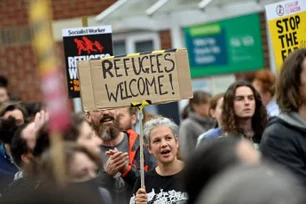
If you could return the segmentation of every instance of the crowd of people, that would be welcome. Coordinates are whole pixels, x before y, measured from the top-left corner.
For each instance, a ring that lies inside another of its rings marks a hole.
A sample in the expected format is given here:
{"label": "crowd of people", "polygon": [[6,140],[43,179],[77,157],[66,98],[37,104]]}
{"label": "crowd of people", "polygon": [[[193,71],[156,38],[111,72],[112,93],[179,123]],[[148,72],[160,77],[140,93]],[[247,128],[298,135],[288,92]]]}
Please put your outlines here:
{"label": "crowd of people", "polygon": [[[181,125],[175,124],[172,119],[157,115],[145,114],[143,131],[144,143],[144,186],[141,185],[141,161],[138,109],[134,107],[76,113],[71,113],[71,123],[68,129],[61,133],[63,148],[61,152],[55,152],[49,124],[48,108],[40,105],[28,105],[14,99],[8,92],[7,82],[4,78],[0,78],[0,203],[69,203],[142,204],[146,203],[157,204],[198,204],[202,203],[207,204],[301,204],[306,202],[304,193],[306,186],[306,49],[298,49],[286,59],[278,78],[266,69],[257,72],[252,82],[241,80],[234,82],[222,93],[212,96],[208,93],[201,91],[194,92],[194,96],[183,111]],[[55,156],[62,155],[64,159],[62,165],[58,165],[60,158]]]}

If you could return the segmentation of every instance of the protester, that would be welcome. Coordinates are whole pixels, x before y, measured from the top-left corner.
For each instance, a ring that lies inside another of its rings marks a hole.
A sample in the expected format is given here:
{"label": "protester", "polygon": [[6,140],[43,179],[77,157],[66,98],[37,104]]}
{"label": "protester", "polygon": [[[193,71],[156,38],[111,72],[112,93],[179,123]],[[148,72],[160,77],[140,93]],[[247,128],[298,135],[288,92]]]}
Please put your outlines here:
{"label": "protester", "polygon": [[135,126],[136,128],[137,118],[138,108],[136,107],[130,107],[126,108],[120,108],[116,111],[118,111],[119,123],[121,131],[125,131],[130,130],[136,131]]}
{"label": "protester", "polygon": [[146,122],[144,128],[144,135],[148,149],[154,156],[157,161],[158,165],[155,169],[148,171],[145,176],[145,189],[140,188],[140,179],[139,177],[134,187],[134,195],[131,199],[130,203],[140,204],[153,203],[151,204],[166,203],[183,203],[187,201],[187,194],[183,190],[182,186],[180,185],[182,181],[180,175],[185,164],[177,158],[179,146],[178,139],[178,126],[168,118],[161,117],[157,117]]}
{"label": "protester", "polygon": [[[110,204],[113,202],[109,193],[106,189],[94,187],[93,180],[97,177],[98,171],[102,165],[100,155],[84,146],[73,143],[69,143],[65,142],[64,147],[65,164],[64,168],[65,178],[70,185],[78,187],[84,186],[90,189],[97,194],[101,194],[101,198],[105,203]],[[56,176],[54,173],[54,164],[52,158],[51,150],[47,150],[49,151],[44,152],[40,159],[39,166],[40,176],[43,181],[48,183],[52,185],[57,185],[54,183],[56,180]]]}
{"label": "protester", "polygon": [[223,137],[217,140],[204,140],[200,145],[186,164],[184,171],[184,186],[186,189],[189,198],[188,203],[193,204],[196,200],[200,192],[210,181],[216,177],[222,172],[227,169],[233,166],[238,164],[253,165],[259,162],[260,158],[260,153],[254,149],[251,143],[247,140],[236,137]]}
{"label": "protester", "polygon": [[206,134],[205,139],[216,139],[221,136],[236,136],[243,137],[252,141],[257,149],[261,141],[262,134],[266,126],[267,122],[267,115],[266,110],[262,103],[259,95],[251,84],[245,81],[237,81],[230,85],[225,94],[224,97],[222,112],[222,127],[217,128],[213,131],[208,134]]}
{"label": "protester", "polygon": [[12,158],[11,151],[11,144],[13,136],[18,126],[23,124],[27,117],[27,113],[23,107],[19,104],[10,103],[6,104],[3,104],[0,109],[0,139],[2,143],[0,145],[0,193],[2,193],[9,183],[13,181],[14,175],[18,172],[18,168],[14,162]]}
{"label": "protester", "polygon": [[18,125],[22,125],[28,118],[28,114],[26,110],[20,103],[10,102],[11,103],[6,103],[1,105],[0,108],[0,117],[7,118],[10,116],[14,117],[16,120],[16,124]]}
{"label": "protester", "polygon": [[197,140],[197,146],[200,144],[203,139],[204,137],[205,139],[206,134],[210,134],[211,131],[214,131],[215,128],[221,127],[222,121],[222,111],[223,101],[224,93],[220,93],[220,94],[215,95],[210,102],[209,112],[210,116],[216,120],[216,126],[212,129],[211,129],[204,133],[199,136]]}
{"label": "protester", "polygon": [[305,158],[306,152],[306,76],[306,49],[304,48],[296,51],[285,60],[279,77],[280,79],[277,83],[276,99],[281,111],[280,115],[271,120],[263,135],[263,140],[261,145],[261,149],[264,156],[286,167],[294,173],[303,183],[303,187],[306,188],[306,162]]}
{"label": "protester", "polygon": [[279,113],[279,108],[275,100],[274,99],[276,80],[276,78],[273,73],[272,73],[268,70],[264,69],[266,70],[261,70],[257,72],[253,81],[253,85],[257,91],[260,95],[263,105],[266,107],[267,111],[269,117],[277,116]]}
{"label": "protester", "polygon": [[[138,170],[140,167],[140,147],[138,134],[132,130],[121,132],[119,125],[119,121],[118,112],[115,108],[111,110],[95,111],[86,112],[86,116],[89,122],[90,122],[96,133],[102,140],[102,144],[101,146],[103,167],[100,172],[100,185],[105,187],[111,192],[114,204],[121,204],[128,203],[130,198],[132,197],[132,189],[137,178]],[[147,170],[154,168],[156,165],[155,159],[149,154],[148,150],[144,147],[144,156],[145,164],[144,168]]]}
{"label": "protester", "polygon": [[4,103],[10,102],[8,101],[10,100],[9,96],[8,89],[7,91],[8,82],[6,78],[2,76],[0,76],[0,106]]}
{"label": "protester", "polygon": [[36,114],[33,122],[26,123],[18,127],[12,139],[11,146],[11,154],[14,162],[18,167],[21,170],[15,174],[14,179],[15,180],[23,177],[23,169],[30,163],[32,156],[33,158],[32,152],[35,146],[36,142],[36,135],[38,130],[47,122],[49,118],[49,114],[43,110],[42,110]]}
{"label": "protester", "polygon": [[[46,117],[42,115],[43,120],[35,121],[38,126],[43,126],[36,132],[35,127],[33,130],[33,123],[26,125],[21,127],[17,130],[13,140],[14,151],[13,153],[15,162],[21,167],[22,173],[18,175],[14,181],[9,186],[4,193],[4,195],[8,196],[16,194],[20,191],[25,188],[34,188],[42,182],[38,176],[39,172],[38,161],[42,154],[49,149],[50,145],[50,134],[48,126],[48,123],[42,124]],[[63,133],[62,137],[64,141],[68,141],[77,143],[82,146],[86,147],[98,155],[100,154],[101,139],[95,135],[91,127],[88,123],[84,116],[80,114],[73,114],[71,118],[72,122],[71,127]],[[31,134],[36,134],[34,144],[32,141],[33,135]],[[35,147],[33,149],[33,143]]]}
{"label": "protester", "polygon": [[191,154],[195,148],[197,143],[198,136],[201,134],[214,127],[215,123],[213,119],[209,115],[209,105],[211,98],[210,94],[202,91],[195,91],[192,99],[190,99],[188,106],[189,111],[188,112],[188,117],[184,120],[182,122],[180,126],[179,133],[179,138],[181,146],[181,150],[183,159],[187,159]]}
{"label": "protester", "polygon": [[238,166],[236,167],[224,172],[205,188],[199,197],[197,204],[262,204],[302,204],[306,203],[304,191],[298,191],[294,188],[298,182],[295,177],[280,169],[270,165],[262,165],[258,166],[248,167]]}

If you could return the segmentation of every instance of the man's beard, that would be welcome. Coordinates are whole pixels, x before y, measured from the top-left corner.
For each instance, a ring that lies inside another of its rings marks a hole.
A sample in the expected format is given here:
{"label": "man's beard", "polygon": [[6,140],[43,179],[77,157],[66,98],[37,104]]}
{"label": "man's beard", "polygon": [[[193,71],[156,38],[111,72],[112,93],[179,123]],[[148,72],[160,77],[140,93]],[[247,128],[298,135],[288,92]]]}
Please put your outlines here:
{"label": "man's beard", "polygon": [[[98,121],[92,121],[92,126],[96,133],[101,139],[105,141],[109,141],[115,139],[119,136],[120,132],[118,118],[114,118],[113,116],[109,115],[105,115]],[[112,124],[103,124],[103,123],[108,120],[112,120]]]}

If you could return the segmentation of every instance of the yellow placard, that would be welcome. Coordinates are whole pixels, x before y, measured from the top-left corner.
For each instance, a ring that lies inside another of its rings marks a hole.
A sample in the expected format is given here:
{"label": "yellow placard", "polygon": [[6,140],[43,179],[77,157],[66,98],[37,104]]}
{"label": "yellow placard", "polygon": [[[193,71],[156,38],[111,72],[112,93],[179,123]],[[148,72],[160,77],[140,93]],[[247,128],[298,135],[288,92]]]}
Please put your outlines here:
{"label": "yellow placard", "polygon": [[278,73],[280,72],[282,64],[286,57],[295,50],[305,46],[306,38],[306,20],[305,1],[293,0],[295,1],[290,0],[266,6],[266,10],[269,28],[269,32],[272,40],[273,47],[276,64]]}

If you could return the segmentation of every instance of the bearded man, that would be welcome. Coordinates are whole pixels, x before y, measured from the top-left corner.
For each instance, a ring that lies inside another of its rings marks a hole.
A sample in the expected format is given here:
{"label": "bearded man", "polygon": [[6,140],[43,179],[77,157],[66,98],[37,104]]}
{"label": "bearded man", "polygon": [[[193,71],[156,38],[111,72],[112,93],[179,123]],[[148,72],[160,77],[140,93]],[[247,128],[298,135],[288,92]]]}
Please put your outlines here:
{"label": "bearded man", "polygon": [[[112,110],[94,111],[87,112],[86,116],[96,133],[102,140],[101,151],[101,157],[104,168],[100,170],[100,174],[99,179],[100,185],[108,189],[111,193],[114,204],[128,204],[130,199],[133,195],[133,187],[139,174],[140,164],[140,147],[138,134],[132,130],[120,131],[118,111],[119,110],[113,109]],[[144,169],[148,170],[156,167],[156,160],[149,154],[148,150],[144,147]]]}

